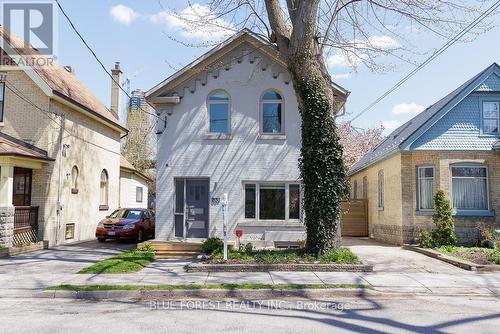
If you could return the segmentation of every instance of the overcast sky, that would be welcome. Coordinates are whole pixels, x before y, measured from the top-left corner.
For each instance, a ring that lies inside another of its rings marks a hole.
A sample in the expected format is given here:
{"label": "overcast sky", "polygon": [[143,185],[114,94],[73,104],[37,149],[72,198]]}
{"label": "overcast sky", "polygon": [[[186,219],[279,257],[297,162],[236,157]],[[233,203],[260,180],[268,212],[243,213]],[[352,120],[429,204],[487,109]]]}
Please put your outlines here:
{"label": "overcast sky", "polygon": [[[125,77],[131,78],[131,89],[139,88],[147,90],[174,72],[208,50],[208,48],[195,48],[183,46],[169,38],[170,36],[189,43],[197,44],[217,38],[221,39],[230,35],[230,31],[209,32],[201,30],[187,33],[183,22],[170,15],[167,8],[174,6],[178,11],[190,15],[186,0],[162,0],[163,8],[157,0],[126,1],[86,0],[59,0],[79,30],[110,70],[116,60],[121,62]],[[495,27],[471,42],[455,44],[401,87],[355,122],[358,127],[369,127],[383,124],[389,132],[444,96],[493,62],[500,62],[500,29]],[[361,64],[357,69],[352,69],[341,55],[332,52],[328,59],[329,68],[336,82],[352,92],[347,104],[347,112],[355,114],[369,104],[415,67],[411,65],[387,57],[380,60],[385,64],[394,65],[394,70],[382,73],[373,73]],[[105,105],[109,106],[110,80],[78,39],[61,15],[59,21],[59,63],[74,66],[77,75],[97,96]],[[399,26],[392,28],[407,36],[420,52],[429,52],[443,44],[443,40],[411,26]],[[389,34],[374,34],[374,42],[390,47],[398,44]],[[192,2],[199,12],[205,10],[202,1]],[[413,56],[416,63],[426,58],[422,56]],[[220,25],[232,25],[221,20]],[[493,21],[498,19],[498,14]]]}

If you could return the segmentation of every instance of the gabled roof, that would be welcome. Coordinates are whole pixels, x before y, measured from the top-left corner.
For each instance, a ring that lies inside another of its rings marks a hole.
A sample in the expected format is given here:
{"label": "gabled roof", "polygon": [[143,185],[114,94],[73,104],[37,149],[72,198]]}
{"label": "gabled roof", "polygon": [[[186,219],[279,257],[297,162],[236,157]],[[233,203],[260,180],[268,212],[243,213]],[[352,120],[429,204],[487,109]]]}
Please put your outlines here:
{"label": "gabled roof", "polygon": [[494,63],[487,68],[479,73],[456,89],[434,104],[430,106],[422,112],[395,130],[381,143],[359,161],[355,165],[351,167],[350,175],[354,174],[366,168],[372,164],[383,159],[400,150],[408,150],[411,144],[431,126],[444,115],[440,113],[448,111],[465,97],[464,94],[468,95],[472,91],[490,74],[494,71],[500,71],[500,66],[496,63]]}
{"label": "gabled roof", "polygon": [[136,175],[148,181],[152,181],[149,177],[142,173],[137,170],[123,155],[120,155],[120,169],[131,173]]}
{"label": "gabled roof", "polygon": [[[248,29],[243,29],[192,62],[183,68],[149,90],[146,94],[147,99],[180,86],[208,69],[213,68],[216,63],[221,61],[230,52],[244,43],[248,43],[286,69],[287,65],[278,50],[277,47],[262,38]],[[339,85],[332,82],[332,86],[341,100],[345,101],[350,92]]]}
{"label": "gabled roof", "polygon": [[38,160],[51,161],[55,160],[51,158],[47,155],[47,152],[37,147],[15,138],[8,135],[0,131],[0,156],[22,157],[27,158]]}
{"label": "gabled roof", "polygon": [[493,150],[497,151],[500,150],[500,140],[498,140],[493,146]]}
{"label": "gabled roof", "polygon": [[[40,66],[35,66],[31,67],[50,88],[56,96],[58,96],[79,107],[84,109],[95,116],[111,124],[125,132],[128,131],[119,122],[118,118],[106,107],[94,95],[75,75],[71,73],[65,68],[53,61],[52,65]],[[0,26],[0,37],[4,39],[15,52],[22,52],[25,44],[22,39]],[[38,53],[35,49],[31,49],[29,54],[20,54],[20,55],[31,59],[42,59],[47,57]]]}

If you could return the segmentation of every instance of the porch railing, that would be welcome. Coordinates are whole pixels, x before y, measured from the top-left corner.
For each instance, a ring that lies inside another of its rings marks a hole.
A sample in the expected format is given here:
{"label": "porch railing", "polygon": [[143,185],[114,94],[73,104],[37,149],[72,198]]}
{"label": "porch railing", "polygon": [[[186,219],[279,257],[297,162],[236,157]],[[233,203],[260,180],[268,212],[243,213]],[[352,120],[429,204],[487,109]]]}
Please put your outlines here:
{"label": "porch railing", "polygon": [[36,242],[38,241],[38,211],[39,207],[33,206],[16,206],[14,216],[14,231],[13,242],[14,246],[21,246]]}

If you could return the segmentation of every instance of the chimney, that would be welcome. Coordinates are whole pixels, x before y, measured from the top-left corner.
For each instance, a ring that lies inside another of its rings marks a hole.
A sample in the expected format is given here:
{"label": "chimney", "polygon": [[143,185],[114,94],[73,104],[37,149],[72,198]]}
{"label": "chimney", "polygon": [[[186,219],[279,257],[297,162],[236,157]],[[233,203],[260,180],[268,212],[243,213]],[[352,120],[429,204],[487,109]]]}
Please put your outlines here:
{"label": "chimney", "polygon": [[120,62],[116,62],[115,65],[114,69],[111,70],[113,81],[112,79],[111,86],[111,104],[110,109],[113,114],[118,118],[119,118],[120,108],[120,103],[121,91],[120,87],[121,83],[121,76],[122,72],[120,68]]}

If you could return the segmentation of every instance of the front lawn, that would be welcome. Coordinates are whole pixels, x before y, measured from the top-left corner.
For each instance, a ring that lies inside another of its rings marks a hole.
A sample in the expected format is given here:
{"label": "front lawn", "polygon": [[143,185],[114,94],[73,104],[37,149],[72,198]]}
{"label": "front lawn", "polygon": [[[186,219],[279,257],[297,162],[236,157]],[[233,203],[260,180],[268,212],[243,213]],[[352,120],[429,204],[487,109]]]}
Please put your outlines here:
{"label": "front lawn", "polygon": [[500,265],[500,249],[493,249],[474,247],[443,246],[439,248],[434,249],[443,254],[467,260],[476,264],[483,265],[495,264]]}
{"label": "front lawn", "polygon": [[98,262],[90,266],[79,271],[78,274],[102,274],[125,273],[137,272],[149,265],[154,259],[154,254],[153,250],[147,247],[130,250],[118,255]]}
{"label": "front lawn", "polygon": [[248,252],[231,250],[228,255],[228,260],[226,263],[223,259],[223,254],[219,251],[212,254],[206,262],[214,264],[221,263],[248,264],[283,264],[302,263],[341,264],[360,264],[361,262],[358,257],[347,248],[342,248],[338,251],[332,251],[326,255],[316,258],[307,253],[302,249],[285,249],[246,251]]}

